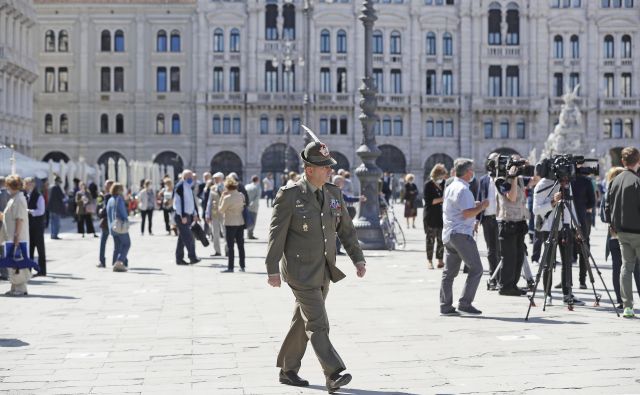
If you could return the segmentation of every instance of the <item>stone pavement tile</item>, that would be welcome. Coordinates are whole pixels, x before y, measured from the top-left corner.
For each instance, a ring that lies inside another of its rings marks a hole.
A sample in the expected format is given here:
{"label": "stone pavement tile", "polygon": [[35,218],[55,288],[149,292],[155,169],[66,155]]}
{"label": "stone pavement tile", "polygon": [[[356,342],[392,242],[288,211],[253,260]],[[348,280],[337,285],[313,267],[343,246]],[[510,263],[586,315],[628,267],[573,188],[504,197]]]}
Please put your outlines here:
{"label": "stone pavement tile", "polygon": [[105,384],[99,385],[92,387],[90,394],[140,394],[142,391],[143,385],[120,385],[120,383],[114,383],[110,384]]}
{"label": "stone pavement tile", "polygon": [[19,382],[0,382],[0,394],[4,391],[18,390],[21,391],[34,391],[43,388],[48,383],[42,380],[42,377],[40,377],[39,380],[27,381],[23,380]]}
{"label": "stone pavement tile", "polygon": [[92,386],[67,386],[69,387],[53,388],[46,388],[38,390],[38,394],[47,395],[85,395],[91,393]]}

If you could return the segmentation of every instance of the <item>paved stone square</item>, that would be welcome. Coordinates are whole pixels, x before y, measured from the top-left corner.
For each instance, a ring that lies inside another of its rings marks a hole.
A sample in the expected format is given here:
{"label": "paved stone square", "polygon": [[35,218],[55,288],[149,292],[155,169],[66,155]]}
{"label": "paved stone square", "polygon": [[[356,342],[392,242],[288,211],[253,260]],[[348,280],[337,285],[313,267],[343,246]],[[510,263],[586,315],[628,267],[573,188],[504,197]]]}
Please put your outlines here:
{"label": "paved stone square", "polygon": [[[293,298],[289,288],[273,289],[266,284],[264,260],[269,209],[262,206],[256,231],[259,240],[247,242],[247,273],[222,274],[227,258],[211,258],[212,248],[197,247],[203,262],[187,267],[174,265],[175,236],[165,236],[161,213],[154,213],[155,236],[141,236],[137,221],[132,226],[131,270],[125,274],[97,268],[99,239],[65,232],[61,241],[47,240],[48,277],[31,280],[28,298],[0,297],[0,393],[5,394],[192,394],[326,394],[319,364],[309,346],[300,374],[313,384],[305,390],[278,384],[275,359],[293,311]],[[593,293],[576,289],[574,293],[588,304],[569,313],[558,301],[544,312],[534,307],[530,322],[524,322],[528,299],[501,296],[485,289],[484,278],[474,304],[485,313],[479,317],[440,317],[438,305],[440,270],[427,270],[424,250],[424,235],[420,222],[417,229],[406,230],[408,245],[404,251],[366,251],[368,273],[360,280],[346,257],[338,257],[339,265],[349,277],[332,286],[328,301],[332,341],[355,378],[342,394],[529,393],[594,393],[623,394],[640,393],[640,321],[617,318],[598,278],[595,285],[604,298],[600,308],[592,307]],[[599,223],[593,233],[592,250],[611,289],[610,263],[604,263],[604,226]],[[454,286],[458,296],[465,276],[461,274]],[[9,282],[0,282],[3,293]],[[480,239],[481,253],[484,257],[484,244]],[[65,229],[73,230],[69,220]]]}

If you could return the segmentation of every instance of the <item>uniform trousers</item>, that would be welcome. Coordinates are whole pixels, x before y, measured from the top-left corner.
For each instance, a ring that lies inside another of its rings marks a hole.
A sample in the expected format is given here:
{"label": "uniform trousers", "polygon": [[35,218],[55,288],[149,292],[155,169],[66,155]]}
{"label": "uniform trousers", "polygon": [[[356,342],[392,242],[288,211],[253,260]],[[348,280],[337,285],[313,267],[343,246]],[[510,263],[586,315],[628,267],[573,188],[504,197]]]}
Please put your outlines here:
{"label": "uniform trousers", "polygon": [[467,278],[463,290],[462,296],[459,301],[459,306],[467,307],[471,305],[473,301],[483,273],[483,268],[479,253],[475,241],[472,236],[464,234],[457,234],[455,233],[450,235],[450,240],[445,243],[445,265],[443,270],[440,294],[440,306],[441,312],[447,311],[452,305],[453,301],[452,288],[453,282],[460,270],[460,265],[464,261],[466,267],[469,269]]}
{"label": "uniform trousers", "polygon": [[322,286],[317,288],[306,288],[291,284],[289,285],[296,299],[294,313],[290,328],[281,347],[277,360],[277,366],[284,371],[291,371],[298,372],[309,340],[322,368],[325,376],[329,377],[346,369],[344,363],[331,343],[329,337],[329,322],[325,306],[325,302],[329,289],[330,278],[328,268],[325,268],[325,278]]}
{"label": "uniform trousers", "polygon": [[38,264],[40,268],[39,274],[46,275],[46,256],[45,251],[44,228],[44,217],[30,221],[30,226],[29,231],[30,241],[29,245],[30,249],[30,257],[33,261],[35,251],[37,248],[38,260]]}

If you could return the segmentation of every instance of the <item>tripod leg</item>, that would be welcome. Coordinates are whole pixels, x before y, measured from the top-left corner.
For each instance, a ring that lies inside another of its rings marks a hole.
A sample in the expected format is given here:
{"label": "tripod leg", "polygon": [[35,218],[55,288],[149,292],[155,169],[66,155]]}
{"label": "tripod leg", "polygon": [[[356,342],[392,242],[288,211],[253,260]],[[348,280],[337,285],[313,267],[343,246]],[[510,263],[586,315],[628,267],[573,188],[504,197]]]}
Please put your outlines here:
{"label": "tripod leg", "polygon": [[[535,281],[531,295],[529,297],[530,302],[526,316],[524,321],[527,321],[532,307],[536,306],[534,300],[537,290],[539,284],[542,276],[543,271],[548,271],[551,267],[551,261],[554,255],[553,252],[557,247],[557,239],[554,235],[555,232],[557,234],[557,229],[556,232],[551,231],[544,245],[544,249],[543,253],[536,276]],[[543,312],[546,307],[546,298],[544,300]],[[543,290],[543,294],[547,293]]]}

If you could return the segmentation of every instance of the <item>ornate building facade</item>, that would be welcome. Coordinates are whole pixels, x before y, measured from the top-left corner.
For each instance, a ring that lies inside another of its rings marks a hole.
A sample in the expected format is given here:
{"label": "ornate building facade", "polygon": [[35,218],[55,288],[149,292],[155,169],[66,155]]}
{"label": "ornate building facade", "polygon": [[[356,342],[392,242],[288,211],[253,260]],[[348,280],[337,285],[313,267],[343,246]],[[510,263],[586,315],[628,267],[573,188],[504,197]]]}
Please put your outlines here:
{"label": "ornate building facade", "polygon": [[[298,154],[305,143],[299,124],[306,123],[325,140],[343,169],[359,165],[355,152],[361,140],[358,101],[364,62],[363,29],[357,18],[361,4],[352,0],[328,1],[306,0],[198,1],[124,0],[115,1],[37,0],[38,28],[34,43],[40,64],[36,101],[35,156],[45,159],[84,158],[89,162],[105,162],[110,156],[131,160],[148,160],[205,170],[237,171],[245,176],[300,168]],[[479,164],[493,150],[527,156],[533,148],[540,151],[557,120],[564,91],[581,84],[579,105],[582,111],[589,155],[601,156],[638,141],[640,116],[637,67],[640,58],[634,44],[640,37],[640,14],[633,0],[384,0],[376,4],[378,15],[373,39],[374,75],[378,88],[377,138],[382,154],[379,163],[383,169],[397,173],[415,172],[418,183],[438,161],[450,166],[456,156],[472,157]]]}
{"label": "ornate building facade", "polygon": [[31,153],[34,126],[33,109],[33,84],[37,77],[37,70],[36,61],[33,54],[34,30],[36,15],[31,0],[0,0],[0,145],[13,146],[18,151],[27,154]]}

